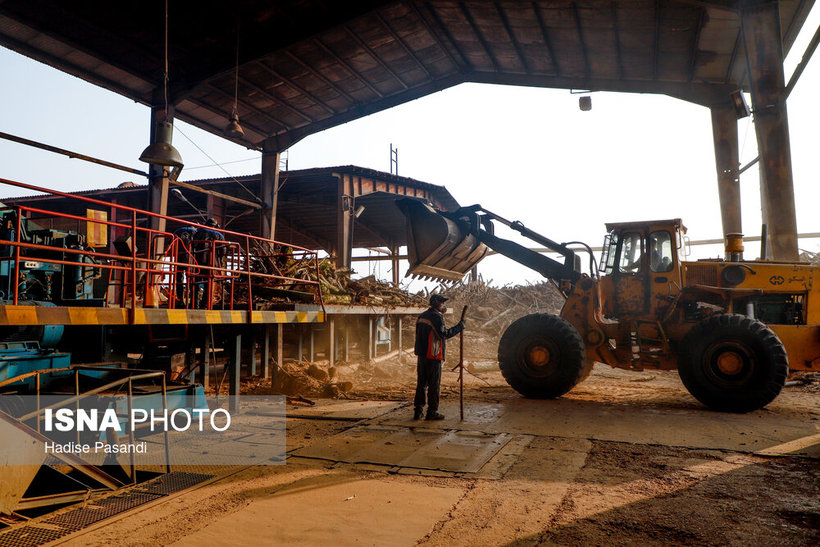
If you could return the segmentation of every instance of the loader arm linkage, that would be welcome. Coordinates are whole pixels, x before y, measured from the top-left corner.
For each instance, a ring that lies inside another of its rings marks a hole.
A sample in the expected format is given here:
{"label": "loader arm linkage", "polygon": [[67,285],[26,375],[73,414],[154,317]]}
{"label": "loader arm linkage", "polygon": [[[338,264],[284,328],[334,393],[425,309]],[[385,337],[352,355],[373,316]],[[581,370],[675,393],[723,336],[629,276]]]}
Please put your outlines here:
{"label": "loader arm linkage", "polygon": [[[560,244],[527,228],[519,221],[510,221],[477,205],[461,208],[454,212],[441,212],[420,201],[412,199],[402,199],[395,202],[407,219],[408,233],[408,252],[410,264],[408,274],[428,278],[458,281],[486,255],[489,248],[555,281],[567,280],[573,284],[582,276],[575,268],[576,254],[565,245]],[[563,256],[563,263],[543,255],[515,242],[495,236],[492,223],[495,219],[533,241]]]}

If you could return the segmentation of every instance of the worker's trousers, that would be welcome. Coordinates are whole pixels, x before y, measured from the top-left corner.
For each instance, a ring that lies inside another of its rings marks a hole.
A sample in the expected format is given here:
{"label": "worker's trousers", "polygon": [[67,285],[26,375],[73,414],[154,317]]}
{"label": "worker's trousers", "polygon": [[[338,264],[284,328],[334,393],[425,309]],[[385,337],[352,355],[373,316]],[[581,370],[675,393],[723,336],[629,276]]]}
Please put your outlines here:
{"label": "worker's trousers", "polygon": [[432,360],[419,356],[417,363],[417,384],[414,401],[414,406],[417,412],[421,412],[425,405],[425,391],[426,391],[428,407],[428,415],[438,412],[440,386],[442,366],[442,361],[438,360]]}

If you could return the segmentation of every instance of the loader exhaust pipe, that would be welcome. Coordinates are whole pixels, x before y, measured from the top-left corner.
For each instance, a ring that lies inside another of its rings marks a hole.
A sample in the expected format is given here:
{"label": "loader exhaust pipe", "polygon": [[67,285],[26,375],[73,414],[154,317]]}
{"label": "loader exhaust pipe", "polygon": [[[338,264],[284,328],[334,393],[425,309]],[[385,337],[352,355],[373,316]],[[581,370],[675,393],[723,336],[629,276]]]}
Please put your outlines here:
{"label": "loader exhaust pipe", "polygon": [[725,235],[725,260],[731,262],[739,262],[743,261],[743,254],[744,250],[743,241],[743,234],[739,233],[729,233]]}

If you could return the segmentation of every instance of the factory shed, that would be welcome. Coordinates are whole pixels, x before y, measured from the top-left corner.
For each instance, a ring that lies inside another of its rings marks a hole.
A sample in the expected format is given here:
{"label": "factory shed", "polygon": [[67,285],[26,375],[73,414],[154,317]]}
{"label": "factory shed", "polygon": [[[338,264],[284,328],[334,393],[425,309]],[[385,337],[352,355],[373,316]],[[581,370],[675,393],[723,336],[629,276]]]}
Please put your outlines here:
{"label": "factory shed", "polygon": [[[453,211],[460,205],[445,187],[370,169],[350,165],[281,172],[276,218],[275,239],[299,246],[326,252],[336,258],[337,267],[350,267],[354,248],[380,248],[389,251],[396,262],[399,248],[407,244],[404,218],[395,205],[397,197],[409,197],[427,201],[442,210]],[[260,211],[228,197],[251,200],[260,195],[261,175],[190,181],[184,184],[198,187],[199,191],[178,187],[171,195],[168,206],[168,216],[199,223],[212,217],[230,231],[261,235]],[[135,208],[145,208],[148,200],[148,186],[125,182],[114,188],[76,192],[76,194]],[[56,195],[42,195],[2,199],[6,205],[24,204],[70,213],[82,217],[86,216],[87,203]],[[73,220],[70,226],[45,226],[85,232],[85,223]],[[393,281],[397,283],[398,268],[394,268]],[[115,213],[114,209],[108,214],[113,221]]]}

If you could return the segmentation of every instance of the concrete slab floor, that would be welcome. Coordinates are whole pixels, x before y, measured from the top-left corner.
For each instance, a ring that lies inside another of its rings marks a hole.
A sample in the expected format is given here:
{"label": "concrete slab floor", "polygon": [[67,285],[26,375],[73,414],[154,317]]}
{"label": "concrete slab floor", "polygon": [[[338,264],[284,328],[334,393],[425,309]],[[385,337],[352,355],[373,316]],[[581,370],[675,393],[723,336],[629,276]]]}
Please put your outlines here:
{"label": "concrete slab floor", "polygon": [[447,431],[398,427],[378,427],[359,426],[340,433],[320,443],[293,452],[293,456],[351,463],[367,463],[391,466],[459,472],[475,473],[512,438],[506,434],[486,434],[474,431]]}
{"label": "concrete slab floor", "polygon": [[[231,546],[240,544],[315,545],[412,545],[432,531],[433,527],[452,509],[464,494],[466,488],[450,487],[433,487],[419,483],[390,481],[382,479],[359,479],[358,475],[338,472],[297,481],[268,497],[257,499],[241,510],[219,519],[202,529],[172,544],[176,546]],[[322,509],[314,512],[313,507]]]}
{"label": "concrete slab floor", "polygon": [[[448,418],[438,422],[422,422],[426,428],[471,430],[493,433],[522,434],[704,449],[715,449],[771,455],[793,455],[820,458],[820,422],[763,410],[747,414],[731,414],[695,409],[654,408],[646,406],[611,404],[570,399],[538,400],[520,398],[494,403],[471,402],[465,407],[465,420],[460,422],[457,402],[443,403],[441,410]],[[383,425],[408,427],[418,423],[412,421],[410,409],[399,409],[373,422]]]}

